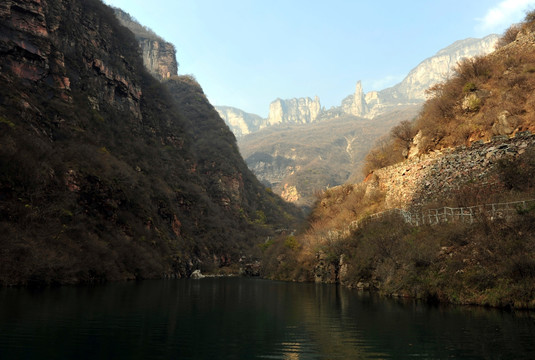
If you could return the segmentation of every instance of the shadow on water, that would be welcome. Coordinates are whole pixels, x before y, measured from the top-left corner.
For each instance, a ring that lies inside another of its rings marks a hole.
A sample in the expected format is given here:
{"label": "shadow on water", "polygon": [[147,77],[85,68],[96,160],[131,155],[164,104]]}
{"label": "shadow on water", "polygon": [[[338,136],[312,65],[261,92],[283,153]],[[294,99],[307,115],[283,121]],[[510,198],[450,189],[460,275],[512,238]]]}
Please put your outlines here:
{"label": "shadow on water", "polygon": [[238,278],[193,280],[163,280],[110,284],[97,286],[48,288],[39,290],[19,289],[0,289],[0,359],[24,358],[29,359],[172,359],[373,359],[418,357],[426,358],[488,359],[493,358],[535,358],[535,317],[530,313],[512,313],[481,308],[431,306],[417,302],[406,302],[383,298],[331,285],[301,284]]}

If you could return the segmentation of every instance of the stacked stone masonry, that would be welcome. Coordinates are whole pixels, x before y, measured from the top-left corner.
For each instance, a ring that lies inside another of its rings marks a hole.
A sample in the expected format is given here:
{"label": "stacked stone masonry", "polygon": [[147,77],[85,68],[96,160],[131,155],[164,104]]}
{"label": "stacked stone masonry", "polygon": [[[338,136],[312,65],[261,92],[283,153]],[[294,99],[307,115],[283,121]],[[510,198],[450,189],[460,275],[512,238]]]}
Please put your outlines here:
{"label": "stacked stone masonry", "polygon": [[498,179],[490,174],[501,158],[513,158],[523,153],[528,149],[535,146],[535,136],[530,133],[520,133],[512,138],[497,137],[488,143],[476,142],[469,147],[462,146],[457,148],[433,152],[415,159],[374,171],[374,186],[386,193],[386,208],[393,208],[417,210],[425,204],[446,197],[453,190],[458,189],[465,184],[476,181],[480,184],[492,185],[497,183]]}

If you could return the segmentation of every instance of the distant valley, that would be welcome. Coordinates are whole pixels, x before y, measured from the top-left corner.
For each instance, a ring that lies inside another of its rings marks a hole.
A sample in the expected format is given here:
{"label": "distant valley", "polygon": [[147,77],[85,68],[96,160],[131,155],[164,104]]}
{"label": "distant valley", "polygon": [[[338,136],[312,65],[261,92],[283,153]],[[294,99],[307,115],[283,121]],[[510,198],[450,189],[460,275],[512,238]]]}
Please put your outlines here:
{"label": "distant valley", "polygon": [[341,184],[350,179],[362,179],[361,168],[365,156],[377,140],[388,133],[389,129],[402,121],[413,119],[426,99],[426,90],[435,84],[444,81],[453,74],[457,63],[464,58],[487,54],[493,51],[498,39],[496,34],[480,39],[471,38],[455,42],[419,64],[397,85],[383,90],[364,93],[361,82],[357,81],[354,92],[343,99],[339,105],[328,109],[322,107],[319,97],[312,98],[276,99],[270,104],[268,117],[264,119],[258,115],[247,113],[239,109],[226,106],[216,106],[216,109],[237,138],[240,150],[248,166],[263,183],[285,199],[306,208],[315,202],[314,193],[327,187]]}
{"label": "distant valley", "polygon": [[306,125],[282,125],[269,127],[261,131],[237,139],[240,150],[249,167],[263,184],[272,188],[275,193],[281,195],[284,199],[307,209],[312,206],[315,200],[315,193],[327,187],[339,185],[350,179],[361,180],[360,165],[374,142],[400,121],[413,119],[418,114],[419,106],[399,106],[397,111],[378,116],[374,119],[359,118],[353,115],[345,114],[335,118]]}

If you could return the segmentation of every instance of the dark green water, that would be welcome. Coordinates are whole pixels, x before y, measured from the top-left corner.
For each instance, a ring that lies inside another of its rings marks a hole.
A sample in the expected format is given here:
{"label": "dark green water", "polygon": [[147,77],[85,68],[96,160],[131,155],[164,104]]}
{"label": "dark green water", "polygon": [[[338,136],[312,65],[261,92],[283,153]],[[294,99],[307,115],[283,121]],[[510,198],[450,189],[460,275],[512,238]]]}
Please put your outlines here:
{"label": "dark green water", "polygon": [[403,303],[395,300],[360,294],[352,290],[326,285],[286,283],[240,278],[193,280],[163,280],[112,284],[90,287],[63,287],[40,290],[16,289],[0,289],[0,359],[386,359],[390,358],[457,359],[535,359],[535,315],[527,313],[512,313],[479,308],[457,307],[435,307],[413,302]]}

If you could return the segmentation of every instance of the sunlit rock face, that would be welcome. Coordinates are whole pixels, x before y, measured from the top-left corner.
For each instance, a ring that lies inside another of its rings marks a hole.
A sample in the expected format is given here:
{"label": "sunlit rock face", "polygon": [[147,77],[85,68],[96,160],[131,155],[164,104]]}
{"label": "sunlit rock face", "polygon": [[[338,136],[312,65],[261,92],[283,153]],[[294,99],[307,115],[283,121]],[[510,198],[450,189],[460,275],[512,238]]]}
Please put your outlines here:
{"label": "sunlit rock face", "polygon": [[167,79],[174,75],[177,75],[178,67],[178,63],[176,59],[176,50],[174,45],[164,40],[149,29],[140,24],[128,14],[120,9],[114,8],[115,15],[121,24],[131,30],[134,34],[139,43],[144,64],[151,74],[159,80]]}
{"label": "sunlit rock face", "polygon": [[425,91],[434,84],[441,82],[445,80],[452,75],[458,62],[465,58],[485,55],[494,51],[498,37],[497,35],[490,35],[482,39],[477,39],[471,38],[458,41],[438,52],[433,56],[421,62],[417,67],[413,69],[401,83],[391,88],[381,92],[384,97],[391,96],[395,98],[400,98],[425,100],[426,96]]}
{"label": "sunlit rock face", "polygon": [[342,102],[342,111],[347,114],[357,116],[362,116],[367,113],[368,109],[368,105],[367,105],[365,96],[364,95],[362,86],[361,81],[358,81],[355,89],[355,93],[346,97]]}
{"label": "sunlit rock face", "polygon": [[216,109],[221,117],[229,127],[236,137],[240,137],[257,131],[261,128],[265,126],[265,119],[263,119],[259,116],[255,114],[248,113],[239,109],[231,107],[225,106],[215,106]]}
{"label": "sunlit rock face", "polygon": [[142,56],[144,64],[151,74],[159,79],[166,79],[177,74],[178,65],[176,61],[175,53],[176,53],[174,46],[169,43],[151,39],[139,39],[140,44],[142,51]]}
{"label": "sunlit rock face", "polygon": [[270,126],[283,124],[287,125],[302,124],[308,124],[317,120],[322,110],[319,96],[313,99],[309,98],[295,98],[283,100],[279,99],[274,100],[270,105],[268,118],[265,119],[255,114],[248,113],[236,108],[225,106],[217,106],[216,109],[237,138],[243,136],[253,133]]}
{"label": "sunlit rock face", "polygon": [[270,104],[270,109],[267,121],[267,125],[271,126],[281,124],[305,124],[313,122],[316,120],[321,110],[320,100],[317,96],[313,99],[309,98],[296,98],[284,100],[280,99],[277,99]]}
{"label": "sunlit rock face", "polygon": [[368,109],[364,116],[368,118],[372,118],[390,109],[394,106],[422,103],[426,100],[426,90],[436,84],[444,81],[453,74],[457,65],[462,59],[485,55],[491,53],[495,48],[498,39],[498,35],[490,35],[481,39],[470,38],[458,41],[447,47],[441,50],[431,57],[426,59],[413,69],[409,73],[402,82],[392,87],[376,92],[367,93],[365,96]]}

